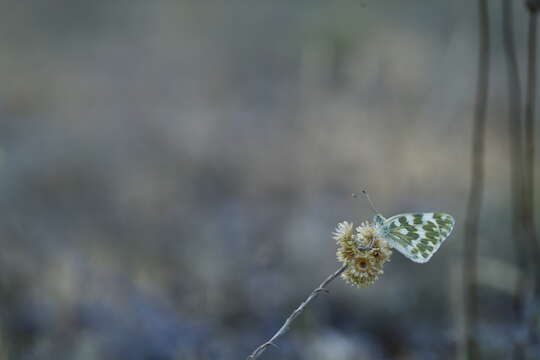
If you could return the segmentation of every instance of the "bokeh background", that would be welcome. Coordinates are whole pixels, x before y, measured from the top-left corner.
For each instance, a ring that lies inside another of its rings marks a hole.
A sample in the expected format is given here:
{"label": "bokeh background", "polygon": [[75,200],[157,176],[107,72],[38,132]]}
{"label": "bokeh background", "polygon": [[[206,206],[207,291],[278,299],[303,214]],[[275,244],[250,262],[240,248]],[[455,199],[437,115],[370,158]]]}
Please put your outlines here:
{"label": "bokeh background", "polygon": [[[242,359],[272,334],[310,291],[338,267],[331,233],[338,221],[365,221],[373,216],[366,201],[351,199],[351,193],[368,188],[376,205],[386,216],[409,211],[445,211],[457,217],[456,231],[429,263],[420,266],[395,253],[380,280],[368,289],[356,289],[339,280],[310,306],[276,348],[266,352],[262,359],[454,359],[460,352],[463,309],[461,276],[463,228],[470,178],[470,157],[477,56],[477,13],[475,1],[309,0],[146,1],[0,0],[0,359],[85,359],[167,360]],[[510,357],[513,336],[511,303],[516,271],[510,226],[506,80],[501,45],[500,2],[492,2],[492,79],[488,118],[485,200],[480,224],[481,346],[485,354],[501,359]],[[526,12],[516,1],[516,35],[520,64],[524,65]]]}

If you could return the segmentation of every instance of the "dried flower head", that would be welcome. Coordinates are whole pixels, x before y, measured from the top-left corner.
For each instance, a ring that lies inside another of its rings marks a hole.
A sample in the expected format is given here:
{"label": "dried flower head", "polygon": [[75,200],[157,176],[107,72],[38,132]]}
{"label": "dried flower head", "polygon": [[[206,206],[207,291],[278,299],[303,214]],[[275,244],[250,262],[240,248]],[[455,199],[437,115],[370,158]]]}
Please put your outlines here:
{"label": "dried flower head", "polygon": [[343,222],[338,224],[333,234],[338,246],[337,253],[337,259],[341,262],[347,265],[347,269],[342,273],[341,277],[349,283],[356,286],[365,287],[374,283],[383,272],[384,263],[388,262],[392,253],[390,245],[378,235],[375,224],[365,222],[356,228],[356,235],[353,231],[353,224],[348,222]]}

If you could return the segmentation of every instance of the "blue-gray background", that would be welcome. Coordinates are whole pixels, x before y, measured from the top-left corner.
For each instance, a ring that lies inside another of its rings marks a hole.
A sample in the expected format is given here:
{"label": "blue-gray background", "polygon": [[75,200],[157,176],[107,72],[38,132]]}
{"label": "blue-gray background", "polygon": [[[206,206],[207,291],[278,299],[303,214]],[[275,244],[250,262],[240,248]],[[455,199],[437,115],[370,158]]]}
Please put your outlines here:
{"label": "blue-gray background", "polygon": [[[367,221],[372,215],[365,201],[352,200],[349,194],[368,187],[377,206],[386,216],[409,211],[446,211],[458,220],[453,235],[427,265],[414,264],[395,253],[382,278],[369,289],[355,289],[338,280],[301,316],[277,349],[269,349],[264,359],[447,359],[458,355],[462,324],[461,268],[464,215],[470,179],[470,156],[477,55],[477,17],[475,1],[322,0],[44,1],[0,0],[0,359],[189,359],[241,359],[279,328],[285,316],[323,279],[337,268],[332,230],[338,221]],[[499,2],[490,2],[493,25],[492,83],[488,116],[485,202],[480,226],[482,347],[489,355],[507,357],[512,345],[511,298],[516,273],[509,219],[509,176],[504,57],[501,50]],[[524,65],[525,11],[515,2],[519,64]]]}

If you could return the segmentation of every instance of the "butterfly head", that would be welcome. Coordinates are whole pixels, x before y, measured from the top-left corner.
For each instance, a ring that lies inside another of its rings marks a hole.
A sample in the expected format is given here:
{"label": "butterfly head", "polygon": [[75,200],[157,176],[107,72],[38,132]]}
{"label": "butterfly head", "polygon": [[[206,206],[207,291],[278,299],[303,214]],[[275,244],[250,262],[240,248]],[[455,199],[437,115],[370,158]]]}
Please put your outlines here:
{"label": "butterfly head", "polygon": [[376,214],[373,218],[373,222],[378,226],[380,227],[384,224],[385,218],[380,214]]}

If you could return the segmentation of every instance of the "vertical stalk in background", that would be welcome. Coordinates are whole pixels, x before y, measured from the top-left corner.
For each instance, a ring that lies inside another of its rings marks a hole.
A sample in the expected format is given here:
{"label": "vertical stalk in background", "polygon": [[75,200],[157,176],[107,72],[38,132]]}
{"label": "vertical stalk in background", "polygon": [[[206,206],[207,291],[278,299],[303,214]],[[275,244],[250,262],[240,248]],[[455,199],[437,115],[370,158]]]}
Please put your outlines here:
{"label": "vertical stalk in background", "polygon": [[[503,44],[507,67],[508,103],[508,128],[510,144],[510,164],[511,174],[510,178],[511,188],[512,218],[512,231],[517,241],[522,241],[521,233],[523,226],[522,219],[523,209],[523,156],[522,122],[521,103],[522,99],[518,65],[515,47],[514,34],[512,4],[513,0],[502,0],[502,26]],[[516,243],[516,254],[519,259],[523,259],[524,254],[523,247]],[[523,264],[524,260],[518,263]]]}
{"label": "vertical stalk in background", "polygon": [[478,226],[483,195],[484,179],[484,169],[485,135],[486,112],[489,81],[489,56],[490,52],[488,6],[487,0],[478,0],[478,11],[479,15],[478,28],[479,41],[478,72],[472,143],[471,166],[471,183],[466,215],[464,243],[464,264],[463,275],[465,314],[465,331],[464,338],[466,355],[468,359],[477,359],[479,353],[476,338],[478,313],[476,280],[477,274]]}
{"label": "vertical stalk in background", "polygon": [[508,103],[508,128],[510,144],[510,166],[511,174],[510,178],[511,188],[512,218],[512,232],[516,240],[515,248],[518,259],[518,263],[522,265],[526,262],[524,248],[522,243],[523,217],[523,150],[521,100],[522,102],[521,88],[517,58],[515,48],[512,5],[512,0],[502,0],[502,26],[503,44],[507,67]]}
{"label": "vertical stalk in background", "polygon": [[535,228],[535,197],[534,174],[535,144],[534,145],[535,131],[535,126],[534,122],[536,97],[536,70],[537,16],[540,5],[540,0],[526,0],[529,17],[527,47],[527,77],[525,111],[524,127],[525,131],[525,191],[524,195],[525,199],[524,211],[525,227],[526,238],[530,248],[529,256],[529,260],[531,267],[529,273],[531,277],[532,295],[527,307],[529,311],[526,315],[528,319],[528,338],[533,353],[538,346],[539,338],[538,330],[539,316],[537,308],[540,295],[540,280],[538,260],[540,257],[540,251]]}
{"label": "vertical stalk in background", "polygon": [[[516,325],[521,328],[525,321],[524,301],[528,290],[529,277],[530,271],[529,248],[524,229],[525,229],[524,164],[523,127],[521,105],[522,99],[518,65],[515,47],[512,0],[502,0],[502,31],[503,45],[507,69],[508,103],[508,129],[510,144],[510,154],[509,158],[510,164],[511,203],[513,244],[515,251],[517,266],[521,269],[520,276],[517,280],[513,303]],[[525,357],[525,344],[522,338],[516,337],[513,348],[514,358],[521,359]]]}
{"label": "vertical stalk in background", "polygon": [[[525,191],[524,195],[525,205],[525,229],[529,246],[531,251],[531,264],[535,264],[540,254],[535,228],[535,222],[534,199],[535,195],[534,182],[534,172],[535,146],[534,142],[535,126],[534,122],[536,97],[536,64],[537,22],[537,16],[540,5],[540,1],[536,0],[528,0],[527,5],[529,16],[527,47],[527,66],[525,116],[524,122],[525,136]],[[535,282],[537,291],[540,290],[538,287],[538,277],[535,269],[532,269],[532,275],[536,277]]]}

